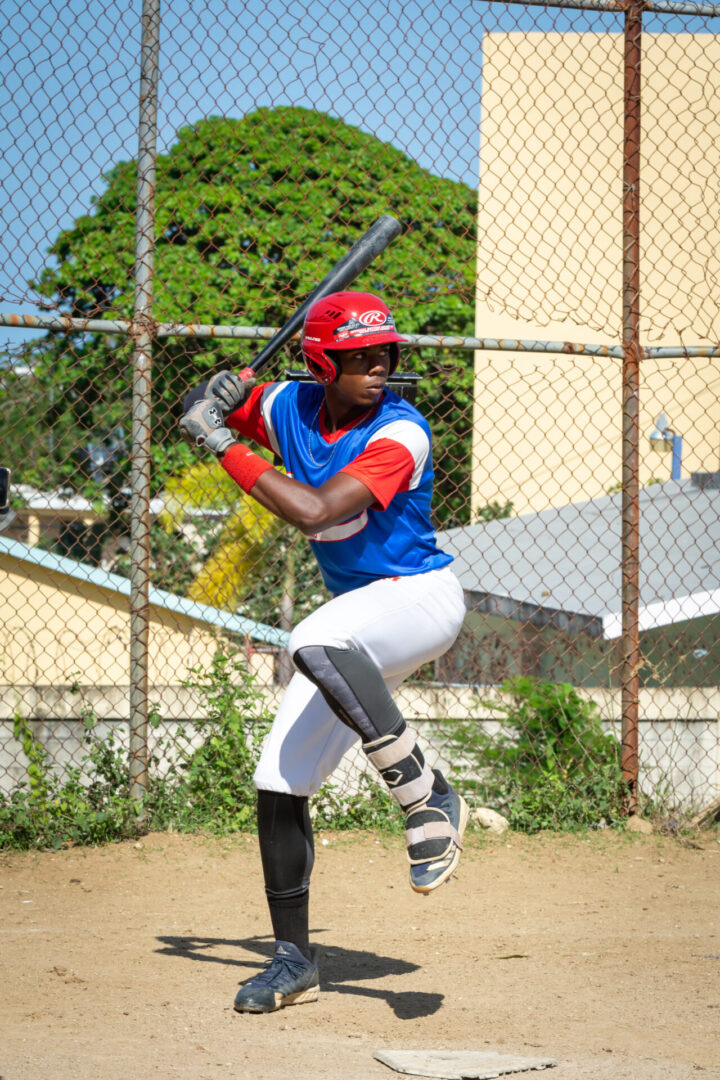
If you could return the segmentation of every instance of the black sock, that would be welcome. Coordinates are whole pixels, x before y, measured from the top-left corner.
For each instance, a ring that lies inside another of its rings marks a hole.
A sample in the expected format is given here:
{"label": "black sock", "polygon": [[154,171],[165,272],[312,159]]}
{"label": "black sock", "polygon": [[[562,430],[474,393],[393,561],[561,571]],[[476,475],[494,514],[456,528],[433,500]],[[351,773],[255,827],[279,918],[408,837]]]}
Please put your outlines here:
{"label": "black sock", "polygon": [[275,939],[294,943],[306,959],[310,959],[309,930],[309,888],[298,896],[286,897],[267,897],[270,915]]}
{"label": "black sock", "polygon": [[310,959],[308,922],[310,877],[314,859],[313,837],[307,797],[259,790],[258,795],[258,837],[265,881],[265,890],[275,939],[294,943],[306,957]]}

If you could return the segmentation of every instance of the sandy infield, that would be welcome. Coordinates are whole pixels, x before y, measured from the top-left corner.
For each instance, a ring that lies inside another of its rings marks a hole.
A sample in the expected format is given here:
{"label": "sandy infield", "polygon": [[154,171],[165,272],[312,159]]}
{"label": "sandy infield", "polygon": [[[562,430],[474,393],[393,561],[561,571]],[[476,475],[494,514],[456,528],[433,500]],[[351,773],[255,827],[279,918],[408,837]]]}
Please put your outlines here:
{"label": "sandy infield", "polygon": [[0,908],[3,929],[0,1070],[3,1080],[224,1080],[228,1078],[315,1080],[388,1080],[399,1075],[371,1057],[375,1048],[476,1049],[558,1059],[557,1069],[523,1075],[569,1080],[720,1080],[720,831],[699,833],[691,846],[668,837],[602,833],[581,837],[470,837],[457,877],[429,898],[409,889],[402,840],[366,834],[319,834],[311,911],[314,942],[322,949],[320,1001],[261,1016],[234,1014],[232,1003],[237,984],[257,970],[271,950],[255,836],[223,840],[164,834],[102,848],[0,855]]}

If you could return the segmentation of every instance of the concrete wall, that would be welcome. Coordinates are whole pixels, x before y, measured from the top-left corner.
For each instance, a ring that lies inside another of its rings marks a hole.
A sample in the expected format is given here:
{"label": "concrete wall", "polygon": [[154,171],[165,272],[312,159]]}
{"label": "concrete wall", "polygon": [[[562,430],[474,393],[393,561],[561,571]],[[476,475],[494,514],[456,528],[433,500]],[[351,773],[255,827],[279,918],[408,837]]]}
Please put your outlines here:
{"label": "concrete wall", "polygon": [[[639,746],[642,791],[661,794],[669,804],[691,812],[710,803],[720,792],[720,690],[684,688],[641,692]],[[19,714],[31,721],[34,733],[59,765],[80,765],[84,754],[82,711],[90,708],[98,719],[96,733],[102,737],[112,730],[121,745],[128,746],[128,689],[97,687],[79,689],[0,686],[0,791],[8,792],[26,777],[26,761],[19,742],[13,736],[12,715]],[[394,695],[399,708],[416,730],[430,764],[462,776],[468,767],[447,744],[446,721],[477,720],[489,735],[500,733],[502,725],[484,702],[504,700],[494,688],[462,686],[437,687],[407,683]],[[196,692],[180,688],[155,686],[150,689],[150,700],[157,705],[164,722],[151,732],[151,751],[165,742],[197,746],[199,739],[187,720],[204,715],[202,701]],[[366,767],[365,757],[357,747],[348,753],[332,780],[344,794],[356,790],[359,773]],[[620,692],[600,691],[586,695],[597,703],[606,730],[620,737]],[[275,711],[282,691],[277,688],[264,691],[268,710]],[[162,750],[161,773],[168,763],[170,751]]]}

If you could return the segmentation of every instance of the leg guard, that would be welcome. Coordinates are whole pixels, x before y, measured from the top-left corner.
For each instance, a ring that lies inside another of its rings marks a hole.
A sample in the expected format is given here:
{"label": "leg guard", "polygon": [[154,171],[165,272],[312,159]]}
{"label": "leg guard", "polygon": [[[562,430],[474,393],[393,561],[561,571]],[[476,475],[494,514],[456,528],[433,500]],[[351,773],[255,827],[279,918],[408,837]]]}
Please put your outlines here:
{"label": "leg guard", "polygon": [[387,785],[391,793],[405,813],[425,803],[431,794],[435,778],[433,771],[428,766],[411,730],[403,724],[399,734],[385,736],[375,741],[364,743],[362,748],[371,764],[376,768]]}
{"label": "leg guard", "polygon": [[361,736],[363,751],[382,777],[406,816],[406,836],[412,889],[428,893],[451,875],[458,861],[462,835],[467,817],[467,806],[438,773],[429,768],[412,732],[408,729],[387,688],[377,666],[360,651],[329,646],[303,646],[294,652],[293,661],[298,670],[316,685],[335,714]]}
{"label": "leg guard", "polygon": [[331,646],[305,646],[296,650],[292,659],[297,669],[315,684],[339,719],[358,733],[363,742],[373,741],[382,736],[396,732],[405,724],[403,718],[393,701],[378,668],[367,656],[355,649],[342,649]]}
{"label": "leg guard", "polygon": [[463,799],[449,786],[440,773],[429,769],[410,729],[404,727],[400,735],[388,736],[362,747],[369,760],[378,770],[406,815],[406,839],[411,887],[417,892],[428,893],[448,879],[456,868],[462,848],[462,837],[468,817],[468,808]]}

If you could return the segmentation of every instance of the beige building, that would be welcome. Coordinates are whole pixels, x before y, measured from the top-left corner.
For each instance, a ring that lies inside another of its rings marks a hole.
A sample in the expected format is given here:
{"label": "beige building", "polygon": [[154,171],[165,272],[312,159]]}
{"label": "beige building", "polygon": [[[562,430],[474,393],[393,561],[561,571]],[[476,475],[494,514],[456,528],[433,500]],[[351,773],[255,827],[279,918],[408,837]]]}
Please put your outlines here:
{"label": "beige building", "polygon": [[[27,714],[29,703],[22,698],[43,687],[66,691],[73,687],[94,688],[112,698],[127,698],[129,679],[130,613],[129,581],[115,574],[0,536],[0,594],[3,603],[0,624],[0,690],[14,694],[16,708]],[[208,668],[222,637],[244,642],[250,666],[263,682],[272,682],[273,648],[283,645],[288,635],[276,629],[151,587],[150,591],[149,684],[162,689],[166,706],[168,695],[182,697],[183,686],[195,667]]]}
{"label": "beige building", "polygon": [[[623,43],[621,34],[491,33],[484,38],[480,166],[476,332],[479,337],[620,345],[622,330],[622,214]],[[641,343],[647,346],[717,344],[720,336],[720,43],[714,35],[644,34],[642,59],[641,224]],[[474,510],[494,502],[512,502],[515,515],[605,495],[621,480],[621,360],[556,353],[477,352],[472,497]],[[670,477],[670,457],[651,449],[648,437],[662,411],[674,432],[683,436],[682,476],[720,469],[720,362],[716,359],[643,359],[641,370],[641,485]]]}
{"label": "beige building", "polygon": [[[11,791],[17,783],[28,783],[28,763],[13,721],[20,717],[31,722],[33,733],[56,766],[82,768],[87,756],[85,718],[92,717],[96,736],[112,735],[119,745],[128,746],[130,710],[129,661],[130,627],[129,580],[98,568],[0,535],[0,793]],[[149,731],[149,750],[167,765],[167,743],[200,737],[185,721],[206,717],[209,699],[193,669],[209,670],[220,642],[231,643],[256,679],[255,688],[273,693],[275,655],[288,636],[279,630],[151,587],[149,599],[148,700],[162,723]],[[229,678],[242,678],[229,669]]]}

